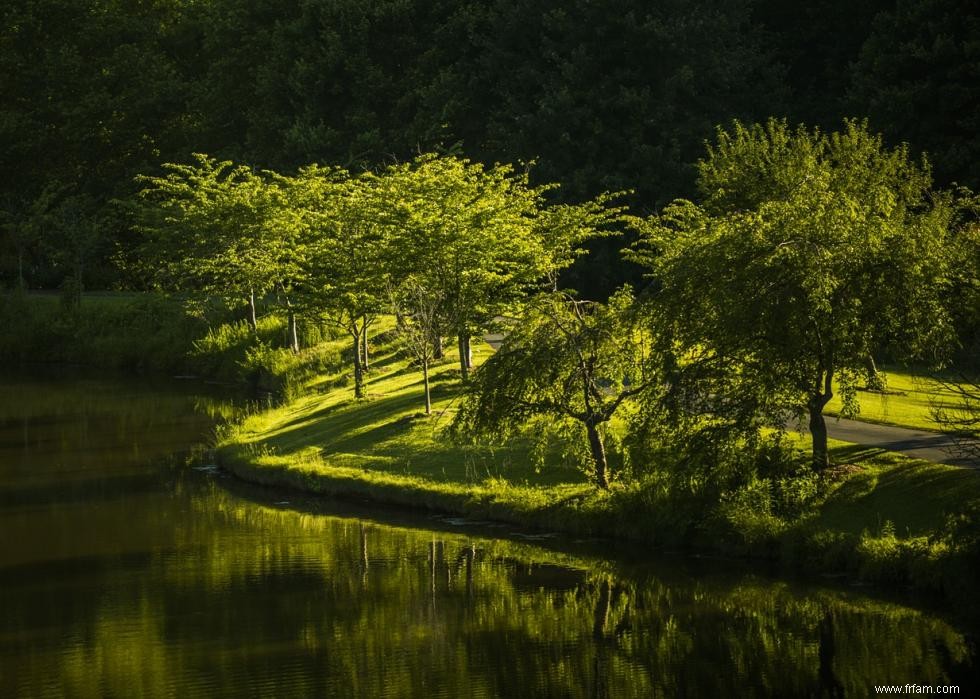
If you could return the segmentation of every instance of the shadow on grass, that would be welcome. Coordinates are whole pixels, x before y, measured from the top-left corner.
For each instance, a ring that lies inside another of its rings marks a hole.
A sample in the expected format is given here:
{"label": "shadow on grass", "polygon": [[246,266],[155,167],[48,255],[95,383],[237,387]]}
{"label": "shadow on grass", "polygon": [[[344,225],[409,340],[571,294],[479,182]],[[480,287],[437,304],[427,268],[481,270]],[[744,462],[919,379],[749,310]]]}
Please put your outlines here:
{"label": "shadow on grass", "polygon": [[411,421],[404,418],[410,417],[421,401],[412,394],[400,393],[389,397],[353,402],[347,402],[318,409],[312,413],[297,417],[281,426],[277,434],[264,441],[284,455],[311,446],[319,447],[324,453],[342,451],[352,452],[372,449],[380,442],[391,438],[407,430]]}
{"label": "shadow on grass", "polygon": [[844,483],[823,508],[821,519],[827,526],[856,533],[866,529],[873,533],[879,531],[885,521],[892,521],[899,536],[918,536],[934,531],[942,525],[947,516],[961,513],[965,503],[980,499],[980,475],[975,471],[940,465],[910,463],[884,469],[880,471],[857,474]]}
{"label": "shadow on grass", "polygon": [[885,449],[878,447],[856,444],[851,444],[844,446],[830,447],[831,461],[841,464],[857,463],[868,460],[886,453]]}
{"label": "shadow on grass", "polygon": [[360,467],[375,471],[418,476],[444,482],[480,483],[491,477],[515,485],[526,483],[545,486],[584,482],[584,476],[579,471],[566,468],[537,469],[530,463],[528,444],[519,442],[503,447],[471,447],[454,444],[441,430],[449,421],[437,422],[438,416],[423,415],[421,390],[412,390],[418,381],[400,388],[397,393],[374,399],[325,407],[296,418],[280,426],[274,435],[262,441],[280,455],[287,456],[312,447],[318,450],[325,463],[329,464],[333,455],[340,462],[354,455]]}

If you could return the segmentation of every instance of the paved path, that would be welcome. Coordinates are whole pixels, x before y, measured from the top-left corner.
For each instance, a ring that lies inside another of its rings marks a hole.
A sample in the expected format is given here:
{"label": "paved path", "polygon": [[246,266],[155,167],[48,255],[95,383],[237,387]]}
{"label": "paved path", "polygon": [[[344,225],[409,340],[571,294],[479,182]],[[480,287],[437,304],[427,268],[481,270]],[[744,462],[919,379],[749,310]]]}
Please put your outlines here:
{"label": "paved path", "polygon": [[[947,435],[940,433],[831,417],[827,416],[826,420],[829,438],[875,448],[899,452],[912,457],[940,463],[972,468],[980,468],[980,460],[957,452],[953,439]],[[503,334],[485,334],[484,339],[494,350],[498,350],[504,338]]]}
{"label": "paved path", "polygon": [[965,456],[956,452],[954,440],[946,434],[886,425],[882,425],[853,420],[826,417],[828,433],[831,438],[865,446],[900,452],[910,456],[935,462],[980,469],[980,462],[974,457]]}

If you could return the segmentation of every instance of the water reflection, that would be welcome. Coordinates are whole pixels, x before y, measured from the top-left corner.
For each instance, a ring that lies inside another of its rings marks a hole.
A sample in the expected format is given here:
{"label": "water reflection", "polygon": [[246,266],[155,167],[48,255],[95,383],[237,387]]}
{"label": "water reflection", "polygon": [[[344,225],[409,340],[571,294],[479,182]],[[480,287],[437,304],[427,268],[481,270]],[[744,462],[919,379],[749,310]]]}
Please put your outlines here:
{"label": "water reflection", "polygon": [[[31,408],[33,443],[63,444],[25,455],[4,423],[0,483],[0,606],[0,696],[559,696],[563,697],[696,696],[867,696],[875,683],[975,684],[975,653],[963,631],[934,615],[845,590],[806,588],[716,566],[709,572],[673,558],[644,563],[606,557],[585,547],[537,545],[398,513],[383,514],[253,489],[226,478],[133,456],[131,437],[152,426],[166,431],[186,420],[187,402],[153,392],[143,402],[152,417],[127,417],[107,432],[108,421],[70,427],[72,410]],[[104,447],[102,461],[73,456],[70,439],[78,432]],[[198,439],[203,421],[170,444],[170,451]],[[20,480],[35,458],[40,464],[28,490]],[[135,403],[118,396],[124,411],[139,412]],[[62,489],[64,475],[86,487]],[[93,400],[89,420],[107,405]]]}

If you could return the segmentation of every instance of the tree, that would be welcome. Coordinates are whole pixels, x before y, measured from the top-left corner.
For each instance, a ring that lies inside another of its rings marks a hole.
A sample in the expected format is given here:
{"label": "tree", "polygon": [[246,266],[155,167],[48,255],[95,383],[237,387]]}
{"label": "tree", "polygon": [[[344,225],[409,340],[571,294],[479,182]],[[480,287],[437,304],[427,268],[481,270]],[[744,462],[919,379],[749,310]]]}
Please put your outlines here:
{"label": "tree", "polygon": [[545,294],[536,298],[526,314],[507,337],[499,351],[476,372],[453,424],[453,429],[457,435],[504,437],[521,429],[533,416],[546,416],[555,420],[580,425],[596,486],[607,490],[611,481],[603,434],[610,420],[627,400],[649,389],[658,379],[654,346],[638,319],[632,294],[627,287],[611,297],[608,304],[580,301],[561,293]]}
{"label": "tree", "polygon": [[962,218],[950,247],[955,264],[953,269],[954,283],[948,301],[958,335],[957,371],[950,376],[939,376],[936,381],[943,392],[954,397],[951,405],[939,406],[933,411],[933,416],[943,429],[959,437],[958,446],[964,454],[976,458],[980,457],[980,197],[967,190],[960,190],[956,201]]}
{"label": "tree", "polygon": [[[84,204],[81,211],[67,211],[59,230],[35,256],[33,285],[57,285],[68,275],[77,276],[77,260],[83,256],[86,281],[103,287],[118,278],[111,260],[118,246],[131,242],[123,221],[114,218],[110,200],[133,196],[135,174],[155,170],[161,161],[178,158],[196,144],[197,117],[189,113],[189,96],[195,93],[185,74],[198,47],[185,41],[196,3],[179,0],[144,2],[94,0],[81,4],[67,0],[10,0],[0,10],[0,136],[0,191],[34,209],[52,187],[59,189],[61,198]],[[67,265],[63,236],[76,251],[76,260]]]}
{"label": "tree", "polygon": [[369,173],[353,179],[343,170],[311,166],[301,170],[294,183],[303,190],[299,200],[303,202],[305,253],[303,258],[301,280],[297,286],[305,308],[344,329],[352,339],[355,398],[364,396],[363,338],[375,316],[385,308],[392,251],[388,244],[387,204],[381,197],[381,182]]}
{"label": "tree", "polygon": [[947,394],[953,397],[951,404],[935,408],[932,415],[938,424],[955,439],[957,452],[969,458],[980,459],[980,379],[976,375],[968,376],[964,371],[954,380],[943,378],[937,380],[937,385]]}
{"label": "tree", "polygon": [[573,263],[584,251],[583,244],[590,239],[610,234],[614,225],[621,220],[622,209],[610,205],[611,193],[580,204],[544,206],[543,195],[555,186],[531,187],[526,173],[515,173],[511,167],[499,165],[490,168],[455,157],[440,157],[429,154],[405,165],[389,168],[382,177],[392,227],[391,244],[398,251],[394,274],[400,277],[412,276],[443,301],[433,331],[438,334],[447,329],[458,338],[462,379],[467,380],[470,368],[470,337],[487,327],[497,315],[505,313],[531,293],[545,286],[555,288],[559,272]]}
{"label": "tree", "polygon": [[412,276],[401,281],[397,287],[392,287],[389,292],[391,308],[396,317],[398,331],[402,341],[422,370],[425,408],[426,415],[431,414],[431,398],[429,378],[429,367],[434,358],[436,346],[432,340],[439,321],[439,310],[443,302],[439,293]]}
{"label": "tree", "polygon": [[23,290],[29,288],[35,280],[29,278],[29,271],[41,256],[45,241],[54,237],[50,233],[55,227],[56,217],[54,213],[58,199],[64,192],[58,184],[51,184],[38,196],[29,200],[20,199],[11,193],[5,197],[0,214],[0,230],[3,234],[4,259],[15,265],[16,269],[2,270],[13,278],[13,287]]}
{"label": "tree", "polygon": [[869,116],[889,137],[908,141],[915,149],[928,151],[935,164],[937,179],[944,184],[955,182],[977,189],[980,185],[980,140],[976,126],[980,118],[980,82],[976,79],[980,66],[980,13],[976,4],[967,0],[897,0],[888,10],[878,14],[858,58],[851,67],[851,84],[847,96],[851,109]]}
{"label": "tree", "polygon": [[771,119],[767,124],[719,129],[718,140],[699,164],[699,185],[704,198],[701,205],[679,200],[650,222],[636,258],[651,267],[660,286],[656,303],[676,315],[672,331],[682,347],[707,362],[727,366],[771,416],[787,410],[807,417],[813,443],[813,467],[820,470],[829,464],[823,409],[838,389],[842,394],[846,413],[856,411],[855,384],[871,355],[887,349],[892,356],[942,363],[950,338],[949,315],[942,300],[949,283],[949,261],[945,252],[953,211],[949,196],[930,193],[929,165],[910,162],[906,146],[890,149],[862,123],[849,121],[839,133],[825,134]]}
{"label": "tree", "polygon": [[391,242],[397,252],[397,277],[412,276],[442,300],[437,326],[448,326],[458,339],[462,378],[467,381],[470,368],[470,337],[510,304],[522,297],[532,283],[543,275],[546,254],[542,239],[532,233],[541,190],[528,186],[526,175],[517,175],[506,165],[488,169],[460,158],[425,155],[406,165],[390,168],[383,177],[387,201],[397,214]]}
{"label": "tree", "polygon": [[291,267],[289,260],[294,250],[288,234],[296,228],[277,225],[285,205],[281,186],[271,184],[247,167],[195,153],[195,165],[165,164],[166,176],[139,178],[145,186],[140,193],[142,206],[138,208],[139,226],[144,235],[139,264],[148,276],[164,287],[197,289],[212,293],[238,296],[248,302],[248,320],[254,330],[257,326],[256,298],[276,288]]}

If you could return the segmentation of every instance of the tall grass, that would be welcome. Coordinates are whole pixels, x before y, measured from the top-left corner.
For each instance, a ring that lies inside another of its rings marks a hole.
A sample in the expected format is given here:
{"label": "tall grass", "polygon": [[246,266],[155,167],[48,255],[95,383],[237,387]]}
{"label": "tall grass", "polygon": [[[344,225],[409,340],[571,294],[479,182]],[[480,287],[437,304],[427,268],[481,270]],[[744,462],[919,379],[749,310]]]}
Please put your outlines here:
{"label": "tall grass", "polygon": [[286,348],[286,319],[272,312],[261,316],[255,331],[241,317],[241,311],[219,299],[201,300],[149,293],[85,295],[79,305],[66,305],[55,296],[11,292],[0,294],[0,359],[8,364],[22,362],[72,364],[150,373],[187,374],[221,382],[247,384],[255,388],[295,396],[308,378],[339,364],[341,351],[330,341],[335,335],[322,324],[302,323],[301,340],[310,348],[296,355]]}

